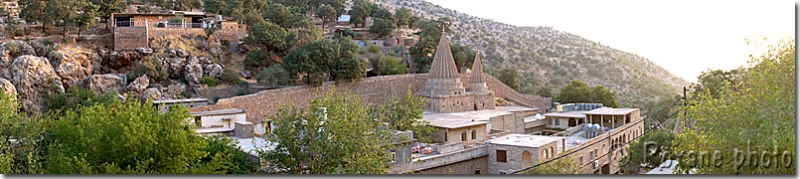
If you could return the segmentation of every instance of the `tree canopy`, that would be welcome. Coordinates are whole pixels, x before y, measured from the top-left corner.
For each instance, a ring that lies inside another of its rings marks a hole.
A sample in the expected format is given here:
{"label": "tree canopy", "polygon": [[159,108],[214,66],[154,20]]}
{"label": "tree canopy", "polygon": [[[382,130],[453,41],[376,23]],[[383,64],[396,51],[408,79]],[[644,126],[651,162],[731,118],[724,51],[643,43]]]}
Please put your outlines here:
{"label": "tree canopy", "polygon": [[[680,163],[678,173],[685,173],[690,169],[695,169],[698,174],[795,174],[796,129],[794,128],[796,121],[795,104],[796,88],[795,73],[795,38],[781,40],[778,44],[768,46],[768,50],[759,57],[752,56],[748,67],[742,72],[742,83],[733,83],[726,81],[717,87],[718,98],[707,88],[690,101],[688,118],[695,123],[691,128],[684,129],[682,133],[677,134],[674,144],[674,153],[684,152],[683,155],[678,154],[674,155]],[[722,162],[720,166],[707,160],[700,162],[686,153],[690,151],[701,152],[709,152],[720,151],[724,157],[740,157],[733,160],[737,162]],[[755,152],[755,157],[744,159],[740,155],[749,155],[751,151]]]}
{"label": "tree canopy", "polygon": [[[330,91],[323,94],[318,94],[310,100],[307,108],[300,108],[293,106],[282,106],[275,115],[266,117],[273,120],[277,128],[267,137],[270,141],[278,143],[275,150],[260,151],[261,156],[276,168],[285,169],[287,173],[294,174],[384,174],[388,172],[388,163],[391,159],[388,150],[389,135],[388,131],[379,129],[381,122],[371,119],[367,105],[359,96],[346,93],[337,93]],[[327,111],[326,115],[323,111]]]}
{"label": "tree canopy", "polygon": [[578,80],[574,80],[569,84],[561,89],[556,101],[563,103],[601,103],[605,106],[614,108],[619,107],[619,105],[616,100],[614,93],[602,86],[597,86],[591,87],[582,81]]}

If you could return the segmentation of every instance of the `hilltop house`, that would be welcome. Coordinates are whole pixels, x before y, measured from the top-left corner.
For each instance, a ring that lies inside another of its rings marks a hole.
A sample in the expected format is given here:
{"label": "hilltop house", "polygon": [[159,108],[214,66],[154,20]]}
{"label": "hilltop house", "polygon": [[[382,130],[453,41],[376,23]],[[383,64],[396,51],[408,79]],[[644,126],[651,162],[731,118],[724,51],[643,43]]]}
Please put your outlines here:
{"label": "hilltop house", "polygon": [[236,22],[230,21],[219,15],[208,14],[201,12],[171,11],[167,13],[138,13],[134,12],[128,13],[113,13],[109,21],[109,27],[114,36],[114,51],[127,50],[135,50],[136,48],[149,46],[149,41],[154,38],[172,35],[176,35],[193,37],[198,35],[205,36],[205,29],[210,28],[220,28],[211,35],[217,39],[232,42],[238,41],[246,36],[244,29]]}

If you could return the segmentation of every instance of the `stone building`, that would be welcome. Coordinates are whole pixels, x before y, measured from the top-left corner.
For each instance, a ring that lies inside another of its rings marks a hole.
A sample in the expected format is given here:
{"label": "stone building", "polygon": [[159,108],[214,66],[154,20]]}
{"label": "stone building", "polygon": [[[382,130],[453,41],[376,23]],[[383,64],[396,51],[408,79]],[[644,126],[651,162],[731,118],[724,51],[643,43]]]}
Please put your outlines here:
{"label": "stone building", "polygon": [[459,75],[449,46],[450,46],[445,33],[443,32],[432,62],[428,78],[422,90],[419,95],[429,99],[429,103],[423,108],[437,112],[459,112],[486,109],[495,109],[494,98],[494,94],[486,88],[479,56],[480,55],[476,55],[472,76],[470,78],[470,87],[468,91],[464,88]]}
{"label": "stone building", "polygon": [[226,40],[230,42],[236,42],[243,38],[246,34],[239,30],[240,26],[237,22],[228,21],[219,16],[215,16],[201,12],[172,11],[168,13],[113,13],[109,21],[109,27],[114,36],[114,51],[127,50],[134,50],[140,47],[149,47],[149,41],[154,38],[175,35],[193,37],[198,35],[205,36],[205,28],[220,28],[211,35],[216,39],[221,40]]}

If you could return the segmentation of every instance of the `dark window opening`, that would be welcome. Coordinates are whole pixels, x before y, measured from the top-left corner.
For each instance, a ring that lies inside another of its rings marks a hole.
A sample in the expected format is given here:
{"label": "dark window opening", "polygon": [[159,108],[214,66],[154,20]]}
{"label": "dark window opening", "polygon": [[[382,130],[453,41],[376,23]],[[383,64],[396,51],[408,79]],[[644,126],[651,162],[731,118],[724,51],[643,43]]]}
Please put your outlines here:
{"label": "dark window opening", "polygon": [[507,162],[506,151],[507,150],[496,150],[496,158],[497,162],[507,163],[505,162]]}

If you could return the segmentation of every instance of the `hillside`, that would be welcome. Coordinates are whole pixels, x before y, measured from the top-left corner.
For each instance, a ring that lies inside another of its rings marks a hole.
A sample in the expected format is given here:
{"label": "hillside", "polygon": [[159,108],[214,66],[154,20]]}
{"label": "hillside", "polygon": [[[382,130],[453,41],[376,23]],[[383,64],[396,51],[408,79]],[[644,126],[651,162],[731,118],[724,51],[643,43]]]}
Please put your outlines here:
{"label": "hillside", "polygon": [[632,53],[618,50],[578,36],[549,27],[519,27],[465,14],[420,0],[374,0],[378,4],[389,9],[404,7],[411,9],[415,14],[428,19],[438,19],[444,16],[452,21],[451,28],[456,32],[450,38],[451,42],[466,45],[480,51],[483,55],[486,71],[494,76],[499,69],[515,67],[519,74],[518,79],[523,93],[534,94],[539,87],[545,86],[554,90],[564,86],[574,79],[579,79],[590,85],[602,85],[617,93],[617,98],[622,106],[643,107],[649,102],[659,97],[677,95],[683,86],[688,86],[689,82],[676,76],[645,58]]}

